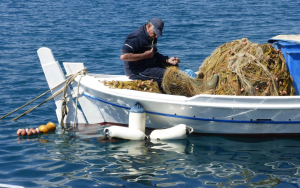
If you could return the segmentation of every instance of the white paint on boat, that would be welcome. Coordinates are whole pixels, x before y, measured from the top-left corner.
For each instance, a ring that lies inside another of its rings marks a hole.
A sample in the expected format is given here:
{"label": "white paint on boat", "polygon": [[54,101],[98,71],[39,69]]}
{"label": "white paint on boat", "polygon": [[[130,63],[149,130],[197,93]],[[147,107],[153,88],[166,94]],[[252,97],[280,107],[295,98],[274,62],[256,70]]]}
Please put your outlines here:
{"label": "white paint on boat", "polygon": [[[48,48],[43,47],[37,50],[37,52],[48,84],[50,89],[53,88],[61,83],[66,80],[66,79],[61,68],[59,64],[55,59],[53,55],[51,50]],[[75,113],[75,109],[76,109],[74,101],[72,99],[71,91],[69,87],[67,89],[67,100],[68,100],[67,104],[68,112],[69,112],[66,118],[65,119],[64,123],[73,123],[74,121]],[[54,98],[55,103],[57,108],[56,111],[57,117],[59,123],[61,121],[62,113],[62,94],[60,94]],[[76,122],[79,123],[87,123],[84,117],[82,112],[78,109],[77,108],[77,113]],[[64,87],[64,84],[59,87],[56,88],[51,91],[52,93],[53,94],[60,90],[60,89]]]}

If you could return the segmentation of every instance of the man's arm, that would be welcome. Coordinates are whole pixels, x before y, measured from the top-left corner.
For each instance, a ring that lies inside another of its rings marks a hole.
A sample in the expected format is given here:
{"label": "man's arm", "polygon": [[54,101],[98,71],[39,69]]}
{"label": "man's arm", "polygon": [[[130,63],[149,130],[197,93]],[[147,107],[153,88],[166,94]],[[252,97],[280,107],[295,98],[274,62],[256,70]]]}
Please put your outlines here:
{"label": "man's arm", "polygon": [[144,53],[138,54],[130,53],[122,54],[120,57],[121,60],[126,61],[136,61],[149,58],[152,58],[154,54],[153,49],[152,47],[151,50],[145,51]]}

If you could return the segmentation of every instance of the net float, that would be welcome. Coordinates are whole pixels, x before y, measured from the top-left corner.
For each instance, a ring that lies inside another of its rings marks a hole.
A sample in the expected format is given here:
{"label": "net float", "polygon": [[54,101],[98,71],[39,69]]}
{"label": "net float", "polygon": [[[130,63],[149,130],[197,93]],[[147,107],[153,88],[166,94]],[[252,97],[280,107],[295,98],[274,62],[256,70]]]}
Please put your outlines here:
{"label": "net float", "polygon": [[231,54],[231,50],[229,50],[228,53]]}
{"label": "net float", "polygon": [[286,95],[287,93],[287,91],[282,92]]}
{"label": "net float", "polygon": [[283,82],[279,81],[279,85],[282,85],[282,83]]}
{"label": "net float", "polygon": [[27,132],[27,136],[33,135],[32,134],[31,130],[28,130]]}
{"label": "net float", "polygon": [[26,135],[26,131],[24,130],[21,131],[21,136],[25,136]]}
{"label": "net float", "polygon": [[49,132],[52,132],[56,130],[56,127],[54,123],[52,122],[48,122],[46,125],[47,129],[48,127]]}
{"label": "net float", "polygon": [[150,88],[149,91],[152,91],[154,89]]}
{"label": "net float", "polygon": [[137,87],[140,87],[142,85],[138,84]]}
{"label": "net float", "polygon": [[268,91],[265,91],[266,94],[268,94]]}
{"label": "net float", "polygon": [[231,42],[231,45],[234,46],[234,42]]}
{"label": "net float", "polygon": [[142,82],[141,85],[144,85],[144,82]]}
{"label": "net float", "polygon": [[247,42],[243,42],[243,45],[246,46],[247,44]]}
{"label": "net float", "polygon": [[129,88],[131,91],[132,87],[132,86],[130,86]]}
{"label": "net float", "polygon": [[42,133],[48,133],[49,131],[47,127],[45,126],[47,125],[42,125],[39,127],[39,131]]}
{"label": "net float", "polygon": [[20,129],[18,129],[17,134],[19,137],[21,134],[22,130]]}
{"label": "net float", "polygon": [[37,134],[39,134],[40,133],[39,128],[34,129],[36,130]]}
{"label": "net float", "polygon": [[269,83],[271,82],[267,82],[267,85],[271,84]]}
{"label": "net float", "polygon": [[241,88],[240,91],[242,92],[246,89],[243,88]]}
{"label": "net float", "polygon": [[148,88],[144,88],[144,91],[148,90],[146,89]]}
{"label": "net float", "polygon": [[282,94],[282,91],[279,91],[280,94]]}
{"label": "net float", "polygon": [[34,129],[32,130],[31,131],[33,135],[37,134],[37,131]]}
{"label": "net float", "polygon": [[259,88],[257,87],[254,89],[259,90]]}
{"label": "net float", "polygon": [[278,81],[278,77],[276,77],[275,80]]}

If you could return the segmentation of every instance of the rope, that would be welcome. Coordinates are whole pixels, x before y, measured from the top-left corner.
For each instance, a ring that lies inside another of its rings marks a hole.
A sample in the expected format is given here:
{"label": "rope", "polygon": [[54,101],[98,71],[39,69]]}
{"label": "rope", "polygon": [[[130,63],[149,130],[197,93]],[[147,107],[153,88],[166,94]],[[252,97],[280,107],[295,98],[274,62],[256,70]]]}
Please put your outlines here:
{"label": "rope", "polygon": [[0,118],[1,119],[2,119],[11,114],[26,106],[36,100],[43,96],[52,90],[56,89],[56,88],[66,82],[68,80],[66,80],[64,81],[58,85],[44,93],[34,99],[30,101],[18,108],[5,115]]}
{"label": "rope", "polygon": [[[68,86],[73,82],[76,77],[80,74],[82,75],[84,73],[85,75],[88,71],[87,72],[86,68],[85,68],[73,74],[67,79],[63,82],[51,89],[49,90],[52,90],[56,88],[62,84],[62,83],[66,82],[65,86],[51,96],[41,103],[23,113],[17,117],[12,119],[12,120],[16,120],[25,115],[29,113],[38,107],[52,99],[59,95],[59,94],[63,92],[62,103],[62,117],[61,121],[62,123],[64,119],[67,114],[67,109],[66,104],[67,100],[66,91]],[[47,93],[45,93],[40,96],[36,98],[36,99],[40,97]],[[34,100],[28,103],[28,104],[32,102],[34,101]],[[22,105],[24,106],[28,105],[27,104],[26,102],[26,105]],[[60,124],[63,125],[63,124],[64,123]],[[16,109],[15,111],[17,111]]]}
{"label": "rope", "polygon": [[79,89],[80,82],[83,74],[83,71],[81,71],[81,75],[77,86],[77,92],[76,103],[75,108],[76,106],[75,111],[74,121],[73,128],[75,129],[76,122],[77,112],[78,103]]}

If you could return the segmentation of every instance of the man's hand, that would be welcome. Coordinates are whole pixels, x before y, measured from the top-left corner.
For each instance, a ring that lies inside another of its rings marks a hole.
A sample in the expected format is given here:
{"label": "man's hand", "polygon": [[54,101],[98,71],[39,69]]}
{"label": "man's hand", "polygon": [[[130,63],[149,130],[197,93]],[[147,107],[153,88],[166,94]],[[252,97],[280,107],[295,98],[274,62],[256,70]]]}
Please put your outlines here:
{"label": "man's hand", "polygon": [[167,58],[166,62],[173,65],[178,65],[176,64],[180,63],[180,59],[176,57],[172,57],[168,59]]}
{"label": "man's hand", "polygon": [[150,50],[146,51],[143,53],[145,58],[152,58],[154,55],[154,51],[152,47]]}

